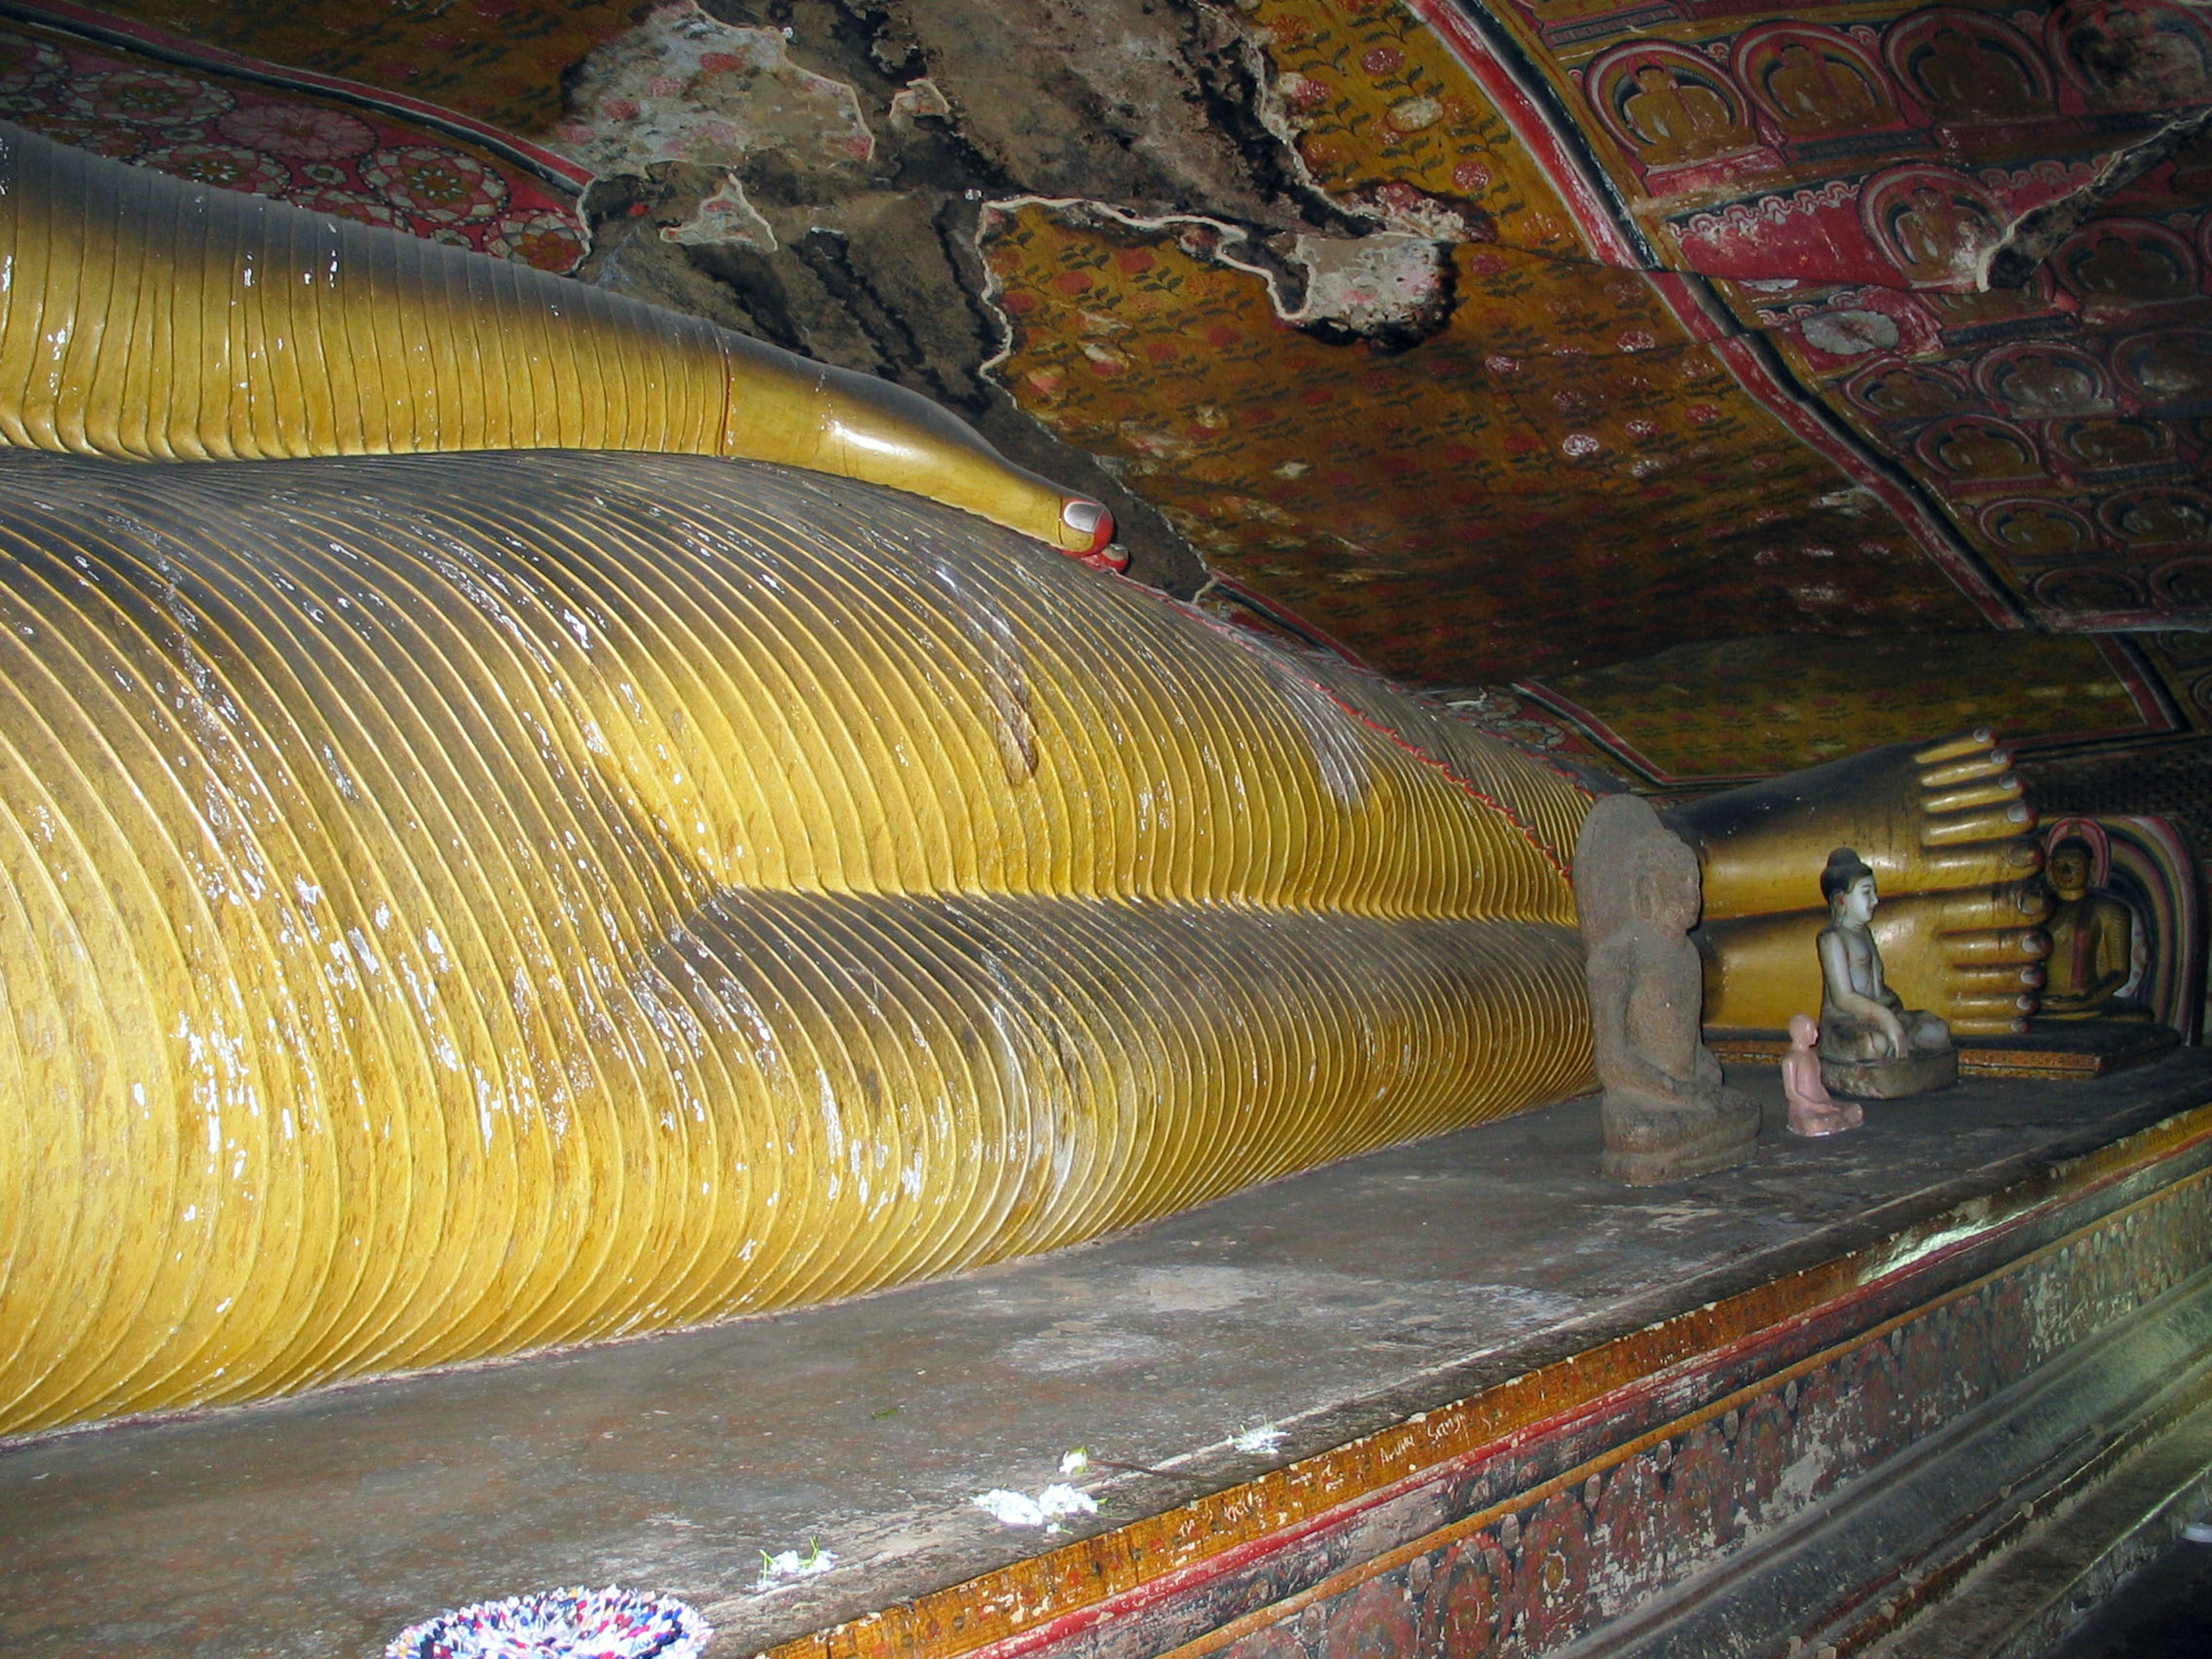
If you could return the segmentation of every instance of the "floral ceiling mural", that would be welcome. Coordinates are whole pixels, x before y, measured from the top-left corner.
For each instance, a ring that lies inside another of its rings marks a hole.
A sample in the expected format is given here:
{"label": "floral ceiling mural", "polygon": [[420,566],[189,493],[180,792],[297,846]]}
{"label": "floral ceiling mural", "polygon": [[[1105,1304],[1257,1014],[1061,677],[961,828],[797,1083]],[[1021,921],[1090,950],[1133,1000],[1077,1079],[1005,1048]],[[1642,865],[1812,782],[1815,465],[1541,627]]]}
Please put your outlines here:
{"label": "floral ceiling mural", "polygon": [[631,29],[643,9],[633,0],[111,0],[98,9],[62,3],[11,6],[8,9],[94,27],[106,21],[135,23],[176,41],[246,56],[270,67],[346,79],[355,84],[422,100],[517,135],[539,134],[561,117],[564,105],[563,78],[589,52]]}
{"label": "floral ceiling mural", "polygon": [[[1160,504],[1217,573],[1283,605],[1374,665],[1426,684],[1462,684],[1641,655],[1654,644],[1729,631],[1978,626],[1978,611],[1864,489],[1774,419],[1642,276],[1484,242],[1450,252],[1451,317],[1437,334],[1400,350],[1322,338],[1280,320],[1261,276],[1227,263],[1219,228],[1198,221],[1146,226],[1032,203],[987,216],[983,240],[1015,343],[1000,368],[1016,398],[1074,445],[1117,457],[1133,489]],[[1729,484],[1735,471],[1756,482],[1764,506],[1749,514]]]}
{"label": "floral ceiling mural", "polygon": [[261,66],[182,41],[72,15],[76,28],[46,27],[0,13],[0,116],[57,140],[208,185],[272,197],[304,208],[453,243],[554,271],[574,270],[588,246],[576,198],[589,175],[544,150],[488,127],[449,118],[432,120],[411,104],[308,76],[270,76]]}
{"label": "floral ceiling mural", "polygon": [[984,237],[1013,340],[1005,367],[1015,397],[1077,444],[1118,456],[1223,574],[1279,599],[1386,670],[1433,683],[1603,665],[1693,640],[1974,628],[2102,630],[2212,623],[2212,498],[2205,494],[2212,374],[2203,207],[2212,34],[2176,8],[1831,9],[1747,23],[1739,6],[1535,2],[1492,13],[1469,6],[1261,0],[1242,9],[1269,58],[1279,119],[1316,187],[1395,222],[1453,222],[1441,326],[1414,343],[1371,337],[1363,360],[1279,307],[1269,319],[1236,243],[1200,225],[1146,224],[1054,204],[1015,204],[986,218]]}

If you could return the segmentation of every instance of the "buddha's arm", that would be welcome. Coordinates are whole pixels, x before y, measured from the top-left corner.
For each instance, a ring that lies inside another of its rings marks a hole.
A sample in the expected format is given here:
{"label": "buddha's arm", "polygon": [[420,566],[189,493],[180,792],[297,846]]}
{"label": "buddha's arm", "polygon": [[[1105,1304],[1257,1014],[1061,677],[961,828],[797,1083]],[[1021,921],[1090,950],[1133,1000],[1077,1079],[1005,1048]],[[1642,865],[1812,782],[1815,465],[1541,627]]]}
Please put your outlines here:
{"label": "buddha's arm", "polygon": [[[2090,974],[2087,982],[2063,993],[2046,990],[2043,1000],[2046,1012],[2066,1014],[2100,1009],[2117,994],[2132,972],[2132,929],[2127,912],[2115,902],[2085,905],[2091,914],[2080,924],[2094,929],[2088,956]],[[2072,941],[2061,941],[2058,950],[2068,950]]]}
{"label": "buddha's arm", "polygon": [[0,254],[9,276],[0,294],[0,442],[128,459],[247,459],[526,447],[677,451],[770,460],[894,486],[979,514],[1071,552],[1096,552],[1113,533],[1104,508],[1009,463],[963,422],[928,400],[890,383],[802,359],[714,325],[501,260],[247,195],[191,186],[152,170],[125,167],[0,124]]}
{"label": "buddha's arm", "polygon": [[1708,1091],[1720,1087],[1725,1078],[1717,1057],[1702,1042],[1702,1032],[1695,1053],[1693,1069],[1695,1079]]}
{"label": "buddha's arm", "polygon": [[2132,951],[2133,936],[2131,919],[2127,910],[2117,902],[2099,906],[2094,961],[2098,970],[2094,992],[2100,999],[2116,994],[2133,972]]}
{"label": "buddha's arm", "polygon": [[1628,1024],[1643,970],[1637,944],[1617,938],[1590,950],[1586,967],[1591,1013],[1593,1054],[1598,1078],[1609,1089],[1623,1089],[1665,1103],[1692,1109],[1702,1104],[1695,1085],[1701,1080],[1718,1084],[1717,1065],[1700,1045],[1697,1052],[1700,1060],[1712,1063],[1713,1074],[1709,1080],[1701,1064],[1691,1080],[1676,1077],[1652,1062],[1635,1040]]}

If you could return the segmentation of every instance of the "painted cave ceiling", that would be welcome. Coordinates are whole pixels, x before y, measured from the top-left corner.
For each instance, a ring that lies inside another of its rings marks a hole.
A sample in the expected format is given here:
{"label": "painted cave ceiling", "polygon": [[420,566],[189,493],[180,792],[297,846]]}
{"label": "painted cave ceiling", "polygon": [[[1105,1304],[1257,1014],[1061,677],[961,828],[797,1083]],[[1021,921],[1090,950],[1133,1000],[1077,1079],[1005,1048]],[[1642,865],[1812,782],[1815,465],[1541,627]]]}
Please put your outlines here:
{"label": "painted cave ceiling", "polygon": [[1990,722],[2042,762],[2051,804],[2167,811],[2212,830],[2212,14],[2176,0],[1778,5],[1772,0],[111,0],[101,9],[0,0],[0,116],[112,156],[561,270],[902,382],[962,411],[1012,456],[1114,505],[1138,576],[1250,624],[1326,644],[1531,741],[1606,756],[1660,787],[1697,787],[1808,763],[1885,739]]}

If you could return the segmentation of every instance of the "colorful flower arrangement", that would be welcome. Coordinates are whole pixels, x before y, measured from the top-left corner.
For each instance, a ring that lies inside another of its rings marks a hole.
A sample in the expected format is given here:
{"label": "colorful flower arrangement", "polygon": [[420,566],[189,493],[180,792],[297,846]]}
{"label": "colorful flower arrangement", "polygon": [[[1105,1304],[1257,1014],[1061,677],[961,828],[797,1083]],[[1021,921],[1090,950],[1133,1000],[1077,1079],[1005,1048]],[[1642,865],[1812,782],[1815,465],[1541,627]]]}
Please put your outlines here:
{"label": "colorful flower arrangement", "polygon": [[674,1597],[611,1587],[600,1590],[570,1588],[469,1605],[409,1627],[387,1646],[385,1659],[697,1659],[714,1632],[690,1607]]}

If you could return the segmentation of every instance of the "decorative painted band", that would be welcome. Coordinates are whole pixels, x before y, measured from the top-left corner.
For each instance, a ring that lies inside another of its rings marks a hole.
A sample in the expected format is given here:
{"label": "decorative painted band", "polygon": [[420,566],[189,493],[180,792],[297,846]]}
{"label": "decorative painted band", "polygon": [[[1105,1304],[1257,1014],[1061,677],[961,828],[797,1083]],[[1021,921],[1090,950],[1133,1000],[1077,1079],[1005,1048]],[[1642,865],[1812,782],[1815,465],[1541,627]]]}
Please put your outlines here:
{"label": "decorative painted band", "polygon": [[[1161,1618],[1097,1626],[1096,1639],[1052,1644],[1054,1658],[1285,1659],[1285,1635],[1309,1659],[1428,1654],[1480,1659],[1503,1648],[1537,1655],[1577,1639],[1751,1547],[2177,1283],[2212,1254],[2212,1178],[2201,1172],[1964,1289],[1638,1433],[1633,1420],[1589,1425],[1551,1447],[1518,1447],[1462,1477],[1470,1512],[1404,1544],[1338,1568],[1256,1608],[1220,1620],[1218,1613],[1250,1598],[1219,1586],[1181,1622],[1212,1626],[1171,1646],[1159,1640]],[[1845,1575],[1834,1588],[1842,1609],[1869,1599]]]}
{"label": "decorative painted band", "polygon": [[[1896,1230],[1869,1244],[1760,1282],[1251,1481],[779,1648],[771,1659],[945,1659],[955,1654],[1127,1659],[1230,1650],[1253,1659],[1280,1640],[1314,1650],[1285,1620],[1328,1603],[1322,1624],[1396,1620],[1400,1608],[1350,1605],[1401,1568],[1410,1619],[1446,1618],[1411,1582],[1480,1556],[1490,1606],[1508,1585],[1524,1599],[1501,1631],[1536,1651],[1761,1530],[2197,1269],[2212,1252],[2212,1106],[2197,1104],[2081,1154],[2016,1170],[2001,1188],[1914,1220],[1900,1200]],[[1485,1651],[1472,1631],[1446,1644],[1455,1659]]]}

